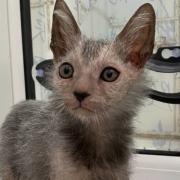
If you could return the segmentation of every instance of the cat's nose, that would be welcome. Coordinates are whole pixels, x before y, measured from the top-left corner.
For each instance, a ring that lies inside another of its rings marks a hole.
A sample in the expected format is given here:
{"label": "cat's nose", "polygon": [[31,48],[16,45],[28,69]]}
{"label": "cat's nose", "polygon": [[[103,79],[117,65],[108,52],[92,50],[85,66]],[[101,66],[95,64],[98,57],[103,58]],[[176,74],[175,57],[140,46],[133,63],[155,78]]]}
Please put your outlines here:
{"label": "cat's nose", "polygon": [[79,92],[76,91],[75,90],[74,95],[79,102],[81,102],[86,98],[89,96],[90,96],[90,94],[86,92]]}

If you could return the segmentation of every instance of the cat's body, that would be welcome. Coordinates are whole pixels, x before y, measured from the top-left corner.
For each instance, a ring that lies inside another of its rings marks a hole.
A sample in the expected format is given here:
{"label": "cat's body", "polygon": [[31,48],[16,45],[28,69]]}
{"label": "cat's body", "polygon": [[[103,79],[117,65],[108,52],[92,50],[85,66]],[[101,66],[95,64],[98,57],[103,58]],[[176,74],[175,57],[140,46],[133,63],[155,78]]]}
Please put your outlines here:
{"label": "cat's body", "polygon": [[[132,116],[137,112],[137,107],[140,102],[139,94],[144,92],[139,92],[143,85],[141,81],[141,84],[138,83],[130,93],[128,98],[123,101],[123,106],[127,107],[122,112],[121,105],[117,107],[118,113],[106,119],[104,119],[103,124],[97,124],[97,122],[91,122],[87,124],[72,117],[65,111],[58,109],[58,98],[53,102],[53,106],[51,102],[35,101],[32,100],[23,102],[15,106],[12,112],[8,115],[7,119],[2,128],[4,140],[3,153],[3,160],[1,156],[1,163],[3,162],[5,172],[8,172],[8,168],[12,169],[15,176],[20,176],[22,180],[72,180],[126,180],[128,179],[129,169],[128,161],[130,156],[130,151],[132,130],[131,123]],[[134,104],[130,103],[132,100]]]}
{"label": "cat's body", "polygon": [[[51,47],[54,53],[55,63],[52,82],[53,92],[48,102],[38,101],[27,101],[16,105],[6,119],[1,130],[1,149],[0,154],[1,174],[4,180],[129,180],[129,161],[131,154],[132,132],[132,119],[136,113],[141,101],[144,97],[145,83],[142,67],[152,52],[154,37],[154,13],[150,5],[146,5],[140,9],[135,15],[136,25],[140,19],[137,14],[143,13],[147,16],[146,11],[148,12],[148,17],[140,16],[144,23],[135,32],[143,30],[144,38],[140,35],[135,37],[135,45],[131,40],[128,46],[128,41],[123,43],[123,39],[128,38],[128,34],[132,35],[131,31],[127,34],[123,31],[114,44],[109,42],[83,40],[80,36],[80,32],[69,10],[63,0],[57,0],[55,7]],[[125,28],[133,26],[133,17]],[[135,46],[132,52],[131,45]],[[122,42],[118,45],[119,38]],[[148,30],[148,38],[145,30]],[[140,55],[136,53],[141,50]],[[148,48],[144,43],[146,41]]]}

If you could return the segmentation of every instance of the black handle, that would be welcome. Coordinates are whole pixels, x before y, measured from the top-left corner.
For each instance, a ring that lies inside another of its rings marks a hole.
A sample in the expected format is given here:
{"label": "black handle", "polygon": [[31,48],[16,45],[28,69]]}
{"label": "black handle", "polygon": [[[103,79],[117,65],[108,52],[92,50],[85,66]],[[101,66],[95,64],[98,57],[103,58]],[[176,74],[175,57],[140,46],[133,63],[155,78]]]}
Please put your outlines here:
{"label": "black handle", "polygon": [[180,93],[166,93],[158,91],[151,89],[150,89],[148,94],[151,99],[165,103],[174,104],[180,104]]}
{"label": "black handle", "polygon": [[[173,73],[180,72],[180,46],[175,46],[173,47],[162,47],[158,49],[157,53],[152,55],[150,60],[147,62],[146,67],[146,68],[151,70],[154,71],[164,73]],[[163,57],[163,51],[167,51],[172,53],[171,54],[169,58],[165,59],[165,57]]]}

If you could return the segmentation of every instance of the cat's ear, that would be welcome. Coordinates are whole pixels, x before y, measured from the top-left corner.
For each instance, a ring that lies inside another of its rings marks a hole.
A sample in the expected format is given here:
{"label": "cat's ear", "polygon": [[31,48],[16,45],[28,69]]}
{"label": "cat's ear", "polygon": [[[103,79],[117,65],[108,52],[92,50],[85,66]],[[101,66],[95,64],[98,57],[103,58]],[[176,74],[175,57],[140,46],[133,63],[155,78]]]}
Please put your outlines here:
{"label": "cat's ear", "polygon": [[131,62],[134,66],[138,68],[142,68],[150,57],[153,51],[155,34],[155,13],[153,8],[149,3],[142,5],[131,18],[125,27],[120,34],[116,37],[115,42],[115,46],[118,53],[118,54],[123,61],[127,62]]}
{"label": "cat's ear", "polygon": [[79,28],[70,10],[64,1],[65,0],[56,0],[55,6],[53,14],[52,34],[51,38],[51,42],[50,46],[53,53],[55,62],[59,60],[60,57],[65,56],[68,51],[75,47],[75,43],[80,39],[81,35],[80,29]]}

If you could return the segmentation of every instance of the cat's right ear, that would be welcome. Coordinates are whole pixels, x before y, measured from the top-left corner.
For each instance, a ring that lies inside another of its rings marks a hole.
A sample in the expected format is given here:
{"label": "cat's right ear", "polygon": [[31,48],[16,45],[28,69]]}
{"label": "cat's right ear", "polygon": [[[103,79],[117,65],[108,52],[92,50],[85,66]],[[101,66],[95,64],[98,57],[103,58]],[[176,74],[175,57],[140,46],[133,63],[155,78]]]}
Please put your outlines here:
{"label": "cat's right ear", "polygon": [[57,62],[61,59],[59,58],[65,56],[68,51],[75,47],[75,43],[79,40],[80,40],[81,34],[80,30],[71,12],[68,7],[64,1],[65,0],[56,0],[55,6],[53,14],[52,34],[51,38],[51,42],[50,47],[53,53],[54,57],[54,61]]}

